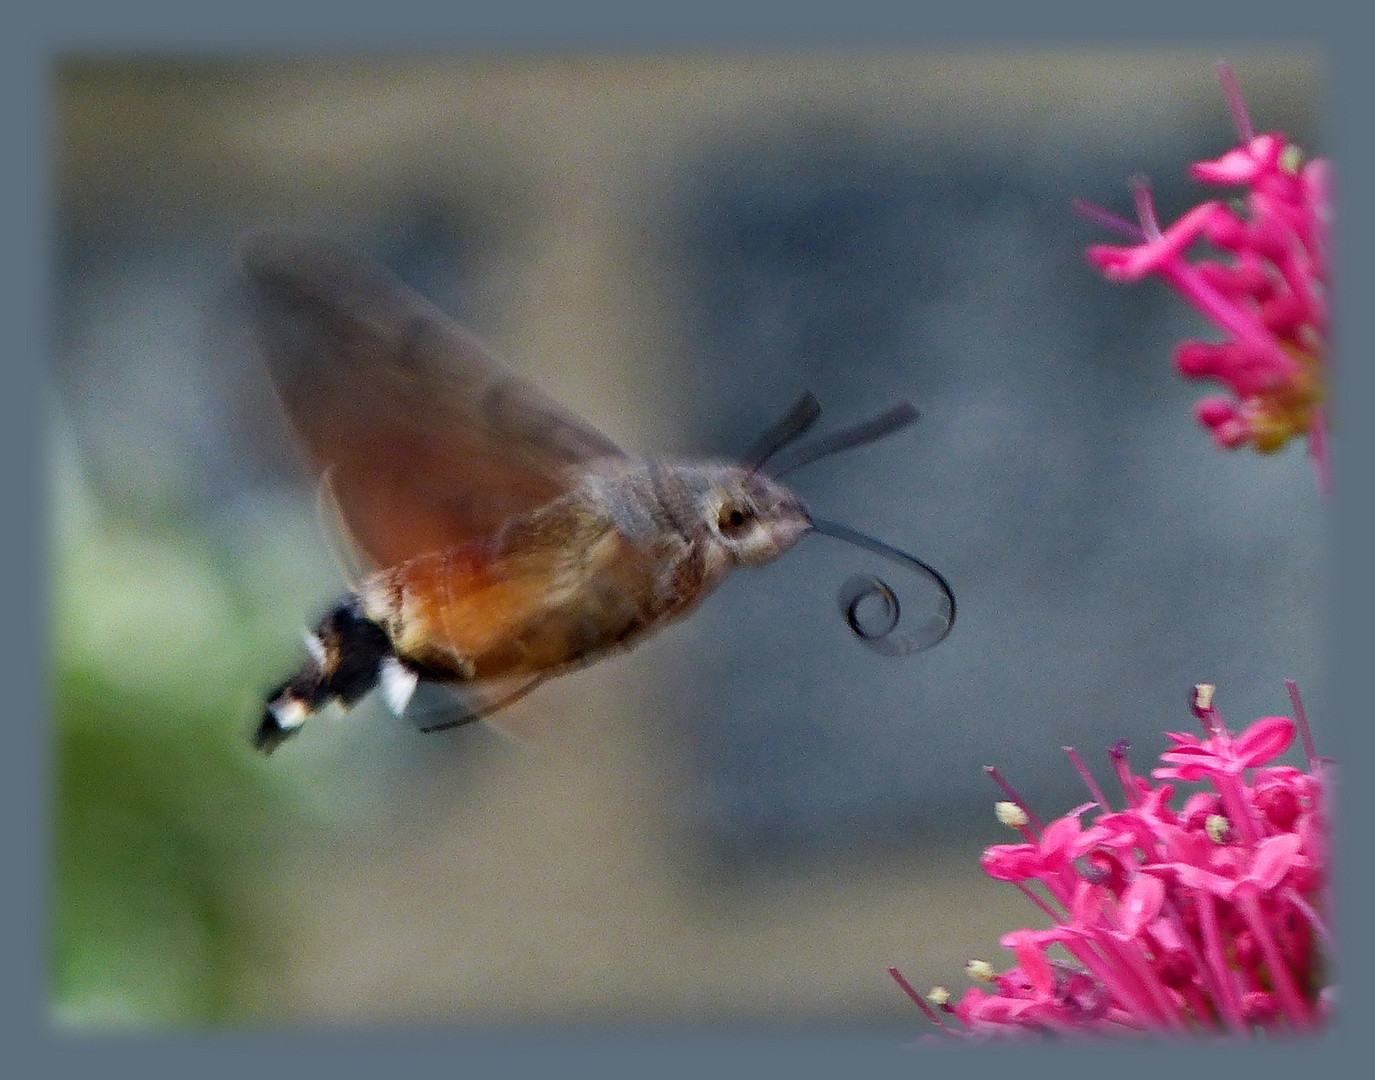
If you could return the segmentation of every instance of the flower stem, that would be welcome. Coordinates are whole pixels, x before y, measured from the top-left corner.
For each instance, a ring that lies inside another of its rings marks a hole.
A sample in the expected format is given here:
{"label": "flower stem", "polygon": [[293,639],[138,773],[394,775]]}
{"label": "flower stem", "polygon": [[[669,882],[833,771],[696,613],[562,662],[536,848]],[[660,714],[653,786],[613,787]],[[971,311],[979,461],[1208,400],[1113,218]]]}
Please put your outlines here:
{"label": "flower stem", "polygon": [[1024,895],[1031,902],[1050,918],[1055,924],[1062,924],[1064,920],[1063,916],[1055,911],[1046,901],[1022,882],[1012,882]]}
{"label": "flower stem", "polygon": [[1130,1007],[1137,1018],[1165,1021],[1150,994],[1123,964],[1104,960],[1088,941],[1071,939],[1063,942],[1065,949],[1076,959],[1114,995],[1119,1002]]}
{"label": "flower stem", "polygon": [[[1196,937],[1187,930],[1176,906],[1173,901],[1167,901],[1165,911],[1179,938],[1182,945],[1194,966],[1205,989],[1212,1005],[1218,1016],[1234,1033],[1245,1034],[1245,1028],[1238,1017],[1232,1016],[1222,1005],[1222,981],[1228,977],[1225,971],[1215,970],[1215,965],[1205,960]],[[1195,1003],[1194,1007],[1200,1023],[1207,1025],[1209,1018],[1208,1010]]]}
{"label": "flower stem", "polygon": [[952,1033],[958,1033],[948,1025],[944,1021],[940,1016],[902,975],[896,967],[890,965],[887,970],[890,975],[897,984],[934,1024]]}
{"label": "flower stem", "polygon": [[1334,942],[1331,933],[1322,918],[1317,912],[1297,890],[1291,886],[1285,890],[1285,896],[1306,918],[1322,942],[1325,948],[1330,952],[1334,949]]}
{"label": "flower stem", "polygon": [[1263,835],[1254,815],[1253,808],[1245,797],[1244,786],[1238,776],[1229,776],[1213,775],[1212,780],[1222,799],[1228,820],[1243,842],[1248,845],[1256,845]]}
{"label": "flower stem", "polygon": [[1301,700],[1297,683],[1292,679],[1286,679],[1285,683],[1295,714],[1294,718],[1299,728],[1310,773],[1316,768],[1318,761],[1315,745],[1304,707]]}
{"label": "flower stem", "polygon": [[1105,796],[1075,748],[1067,746],[1063,748],[1101,810],[1105,812],[1109,810],[1109,806]]}
{"label": "flower stem", "polygon": [[1198,897],[1199,921],[1204,941],[1204,951],[1216,979],[1220,993],[1216,1001],[1230,1028],[1237,1030],[1245,1030],[1245,1025],[1232,971],[1227,961],[1222,947],[1214,898],[1209,893],[1201,892]]}
{"label": "flower stem", "polygon": [[1232,334],[1238,342],[1246,345],[1290,377],[1298,373],[1298,364],[1274,342],[1265,327],[1254,317],[1226,299],[1191,266],[1181,258],[1161,266],[1160,273],[1173,286],[1192,301],[1197,309],[1220,328]]}
{"label": "flower stem", "polygon": [[1272,934],[1255,894],[1246,889],[1239,889],[1234,898],[1255,937],[1264,957],[1271,984],[1289,1020],[1295,1027],[1307,1028],[1312,1026],[1312,1015],[1307,1003],[1302,997],[1295,985],[1288,967]]}
{"label": "flower stem", "polygon": [[1162,236],[1154,205],[1149,180],[1144,174],[1137,174],[1130,178],[1130,185],[1132,189],[1139,222],[1145,235],[1148,240],[1158,240]]}
{"label": "flower stem", "polygon": [[1146,241],[1146,234],[1141,227],[1085,200],[1075,199],[1072,205],[1079,216],[1092,223],[1115,232],[1137,243]]}
{"label": "flower stem", "polygon": [[1126,803],[1129,808],[1135,808],[1139,803],[1139,795],[1127,761],[1127,754],[1131,744],[1126,740],[1120,740],[1108,749],[1123,792]]}
{"label": "flower stem", "polygon": [[1144,992],[1149,995],[1159,1014],[1167,1026],[1178,1031],[1187,1030],[1187,1025],[1159,977],[1146,960],[1138,943],[1112,940],[1108,947],[1116,956],[1120,964],[1125,966],[1136,978]]}

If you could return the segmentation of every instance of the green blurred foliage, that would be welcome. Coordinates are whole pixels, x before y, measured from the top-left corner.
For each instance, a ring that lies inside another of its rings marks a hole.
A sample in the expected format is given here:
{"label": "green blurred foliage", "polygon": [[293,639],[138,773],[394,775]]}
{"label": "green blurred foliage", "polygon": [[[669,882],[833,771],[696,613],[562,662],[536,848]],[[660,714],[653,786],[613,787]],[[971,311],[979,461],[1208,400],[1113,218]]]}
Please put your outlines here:
{"label": "green blurred foliage", "polygon": [[262,635],[251,614],[255,605],[215,567],[215,553],[187,530],[149,530],[102,521],[68,461],[54,471],[58,529],[53,574],[52,898],[49,935],[52,1017],[63,1026],[210,1024],[250,1018],[264,1009],[258,989],[272,975],[273,854],[302,818],[303,804],[252,755],[245,741],[244,660],[256,652],[250,643]]}
{"label": "green blurred foliage", "polygon": [[245,835],[263,836],[266,819],[281,802],[217,734],[227,718],[126,693],[90,673],[58,669],[55,688],[56,719],[52,955],[52,994],[60,1021],[78,1023],[214,1021],[234,1013],[234,985],[255,962],[266,916],[250,898],[235,894],[234,883],[255,870]]}

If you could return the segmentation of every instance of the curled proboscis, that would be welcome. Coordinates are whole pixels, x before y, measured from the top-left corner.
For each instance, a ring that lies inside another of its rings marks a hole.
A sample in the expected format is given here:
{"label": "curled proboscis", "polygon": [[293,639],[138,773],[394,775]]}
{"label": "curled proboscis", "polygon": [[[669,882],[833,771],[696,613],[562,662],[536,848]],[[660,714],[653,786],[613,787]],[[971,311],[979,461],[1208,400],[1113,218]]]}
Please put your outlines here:
{"label": "curled proboscis", "polygon": [[[887,581],[871,575],[852,576],[843,584],[838,597],[841,612],[849,628],[863,644],[885,655],[901,656],[931,648],[948,636],[955,619],[955,599],[950,586],[939,572],[917,558],[873,538],[832,522],[813,519],[814,531],[867,549],[913,573],[918,587],[918,598],[904,609],[897,592]],[[914,612],[920,623],[903,628],[904,617]]]}

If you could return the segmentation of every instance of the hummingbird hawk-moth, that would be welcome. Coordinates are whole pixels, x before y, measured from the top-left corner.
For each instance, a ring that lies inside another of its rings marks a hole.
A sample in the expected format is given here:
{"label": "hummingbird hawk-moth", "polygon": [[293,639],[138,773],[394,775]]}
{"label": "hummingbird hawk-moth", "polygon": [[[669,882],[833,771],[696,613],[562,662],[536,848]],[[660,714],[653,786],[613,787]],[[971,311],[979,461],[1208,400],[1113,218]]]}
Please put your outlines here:
{"label": "hummingbird hawk-moth", "polygon": [[[249,323],[282,405],[354,548],[370,569],[306,639],[308,653],[300,669],[271,694],[252,741],[268,753],[328,704],[352,705],[377,686],[399,715],[421,681],[460,688],[463,706],[438,728],[490,716],[545,681],[626,648],[693,609],[737,567],[770,564],[811,531],[868,547],[919,572],[934,588],[933,612],[922,632],[884,650],[902,652],[931,646],[948,635],[955,615],[954,596],[939,573],[913,557],[837,524],[815,518],[778,476],[820,457],[882,437],[917,418],[908,404],[811,444],[797,442],[820,416],[816,399],[806,393],[739,463],[683,462],[633,456],[534,387],[504,371],[475,337],[381,267],[331,245],[260,236],[243,245],[240,263]],[[896,595],[871,578],[841,599],[852,629],[875,644],[888,637],[898,618]],[[878,598],[889,624],[875,634],[862,626],[860,605]]]}

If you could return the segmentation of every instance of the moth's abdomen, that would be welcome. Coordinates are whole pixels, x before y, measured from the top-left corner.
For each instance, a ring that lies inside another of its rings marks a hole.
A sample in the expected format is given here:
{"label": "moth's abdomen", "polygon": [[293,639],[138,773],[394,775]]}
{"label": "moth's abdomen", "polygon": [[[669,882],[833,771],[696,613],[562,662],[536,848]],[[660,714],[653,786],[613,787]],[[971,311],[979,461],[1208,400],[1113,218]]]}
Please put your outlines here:
{"label": "moth's abdomen", "polygon": [[355,598],[351,597],[328,614],[308,639],[309,655],[299,670],[271,695],[253,739],[256,748],[268,754],[298,729],[312,715],[334,701],[346,707],[354,704],[377,685],[383,664],[394,656],[391,640],[382,626],[363,615]]}

